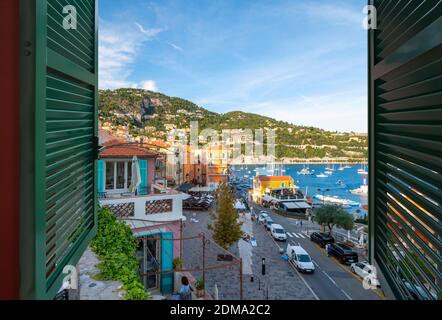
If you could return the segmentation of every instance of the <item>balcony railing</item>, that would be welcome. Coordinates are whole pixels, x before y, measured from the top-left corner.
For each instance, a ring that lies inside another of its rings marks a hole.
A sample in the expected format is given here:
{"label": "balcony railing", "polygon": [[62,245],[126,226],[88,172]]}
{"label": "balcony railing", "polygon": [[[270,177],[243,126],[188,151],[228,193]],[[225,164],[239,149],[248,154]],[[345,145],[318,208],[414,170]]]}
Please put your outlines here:
{"label": "balcony railing", "polygon": [[178,220],[182,218],[182,202],[189,196],[171,189],[163,189],[161,190],[153,188],[151,193],[147,195],[136,195],[133,193],[115,194],[100,194],[99,202],[102,207],[106,207],[110,209],[116,217],[123,219],[126,218],[131,218],[135,219],[161,222],[162,221]]}

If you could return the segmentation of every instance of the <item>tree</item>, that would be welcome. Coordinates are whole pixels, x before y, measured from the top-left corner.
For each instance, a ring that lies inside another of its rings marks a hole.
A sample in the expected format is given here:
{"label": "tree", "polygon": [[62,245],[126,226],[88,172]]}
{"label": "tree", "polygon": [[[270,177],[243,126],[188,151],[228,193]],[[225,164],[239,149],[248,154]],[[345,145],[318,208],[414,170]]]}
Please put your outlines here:
{"label": "tree", "polygon": [[234,196],[227,184],[221,184],[217,192],[217,205],[216,212],[217,216],[214,228],[214,234],[213,238],[217,244],[226,249],[228,249],[233,244],[240,240],[242,236],[241,224],[238,220],[238,214],[234,207]]}
{"label": "tree", "polygon": [[354,226],[354,222],[353,217],[342,208],[342,206],[333,204],[325,204],[316,210],[314,220],[321,225],[328,227],[330,234],[335,226],[342,228],[346,230],[352,230]]}

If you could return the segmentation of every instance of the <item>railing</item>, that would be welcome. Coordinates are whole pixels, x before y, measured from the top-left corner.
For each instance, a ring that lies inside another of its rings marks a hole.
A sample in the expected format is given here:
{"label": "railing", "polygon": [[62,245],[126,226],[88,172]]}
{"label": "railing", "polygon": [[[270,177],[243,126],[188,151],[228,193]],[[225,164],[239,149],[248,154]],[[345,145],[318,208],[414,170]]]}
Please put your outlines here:
{"label": "railing", "polygon": [[99,197],[99,202],[102,207],[106,207],[110,209],[116,217],[124,219],[125,218],[132,218],[144,220],[149,216],[149,220],[161,221],[177,219],[176,220],[182,219],[182,202],[186,195],[172,190],[170,193],[162,194],[161,193],[157,194],[152,193],[148,195],[137,195],[128,193],[123,196],[116,196],[113,193],[112,197]]}

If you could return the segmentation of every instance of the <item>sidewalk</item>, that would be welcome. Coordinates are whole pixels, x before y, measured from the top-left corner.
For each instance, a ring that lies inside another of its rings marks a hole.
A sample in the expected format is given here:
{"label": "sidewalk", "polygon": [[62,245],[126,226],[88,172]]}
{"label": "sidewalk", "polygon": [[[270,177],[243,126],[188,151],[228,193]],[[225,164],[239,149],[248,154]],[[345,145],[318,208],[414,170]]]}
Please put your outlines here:
{"label": "sidewalk", "polygon": [[[300,277],[281,256],[277,247],[263,226],[247,219],[243,229],[251,231],[256,238],[258,246],[253,248],[249,242],[241,240],[229,250],[234,255],[243,257],[243,299],[248,300],[257,300],[268,299],[299,300],[315,300],[315,297]],[[206,272],[206,290],[213,295],[213,289],[216,283],[218,287],[219,298],[228,300],[239,299],[240,280],[239,275],[239,269],[235,266]],[[207,228],[207,224],[213,221],[206,212],[197,212],[198,223],[187,222],[184,231],[184,236],[191,236],[203,232],[210,237],[212,233]],[[184,266],[198,265],[197,261],[201,259],[196,242],[193,246],[184,245]],[[217,263],[211,251],[207,260],[209,264]],[[262,263],[262,258],[265,258],[266,276],[261,275]],[[188,218],[192,216],[193,212],[184,213]],[[279,245],[285,248],[286,242]],[[200,273],[194,276],[198,277],[202,275]]]}

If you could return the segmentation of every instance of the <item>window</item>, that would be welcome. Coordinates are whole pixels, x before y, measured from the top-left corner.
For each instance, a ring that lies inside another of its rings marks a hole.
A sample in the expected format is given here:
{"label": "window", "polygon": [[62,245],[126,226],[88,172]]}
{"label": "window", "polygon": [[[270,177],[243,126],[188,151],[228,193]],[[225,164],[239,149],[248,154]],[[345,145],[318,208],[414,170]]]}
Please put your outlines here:
{"label": "window", "polygon": [[114,189],[114,162],[106,162],[106,189]]}
{"label": "window", "polygon": [[120,191],[128,190],[131,186],[132,172],[132,165],[131,161],[106,161],[106,182],[105,186],[107,191],[117,190]]}
{"label": "window", "polygon": [[116,165],[116,173],[117,189],[124,189],[125,187],[125,164],[127,163],[121,162],[117,162]]}

